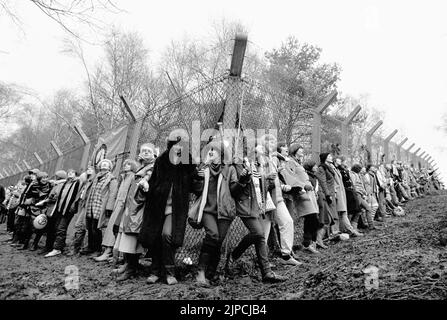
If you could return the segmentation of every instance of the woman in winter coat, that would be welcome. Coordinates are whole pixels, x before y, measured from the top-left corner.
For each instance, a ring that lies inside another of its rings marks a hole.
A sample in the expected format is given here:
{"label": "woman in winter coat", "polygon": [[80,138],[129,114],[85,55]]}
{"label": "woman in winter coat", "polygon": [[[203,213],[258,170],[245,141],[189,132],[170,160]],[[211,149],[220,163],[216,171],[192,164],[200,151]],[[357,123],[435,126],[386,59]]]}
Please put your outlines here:
{"label": "woman in winter coat", "polygon": [[[336,184],[338,187],[336,194],[337,200],[337,208],[339,216],[341,230],[345,232],[349,232],[352,236],[356,237],[363,236],[363,234],[359,232],[352,226],[350,221],[348,217],[348,211],[347,213],[348,206],[353,207],[356,205],[348,202],[348,193],[350,202],[356,201],[355,195],[352,183],[350,179],[350,175],[346,168],[342,165],[342,161],[341,157],[337,157],[335,162]],[[348,187],[348,189],[345,189],[345,183]]]}
{"label": "woman in winter coat", "polygon": [[[47,217],[47,224],[43,232],[46,232],[46,243],[40,254],[46,254],[52,250],[56,235],[56,219],[53,215],[56,208],[56,203],[59,196],[60,191],[65,182],[66,182],[67,174],[64,170],[60,170],[55,173],[55,179],[53,182],[53,186],[48,196],[41,204],[46,207],[45,213]],[[36,239],[41,238],[36,234],[35,243],[37,247],[39,240]]]}
{"label": "woman in winter coat", "polygon": [[318,220],[318,226],[315,244],[320,248],[325,249],[329,248],[323,243],[323,237],[325,233],[325,224],[320,221],[320,217],[321,217],[320,213],[323,209],[323,207],[327,204],[325,200],[325,196],[320,186],[321,183],[319,179],[318,172],[318,167],[315,161],[311,160],[305,162],[303,166],[305,170],[314,189],[314,193],[317,200],[318,208],[319,212],[317,216]]}
{"label": "woman in winter coat", "polygon": [[378,188],[376,179],[375,174],[376,167],[370,164],[366,166],[366,171],[363,175],[364,182],[367,198],[368,204],[371,210],[368,213],[367,220],[368,218],[368,223],[371,229],[378,228],[373,223],[377,211],[379,206],[378,203]]}
{"label": "woman in winter coat", "polygon": [[77,195],[75,201],[77,205],[77,214],[76,221],[74,227],[74,234],[72,244],[72,248],[71,252],[66,255],[69,255],[87,254],[95,252],[93,250],[89,250],[88,247],[84,248],[86,250],[81,250],[87,230],[86,225],[86,213],[87,209],[86,205],[87,199],[89,196],[95,175],[95,167],[91,165],[87,167],[86,171],[81,174],[79,178],[80,184],[80,190]]}
{"label": "woman in winter coat", "polygon": [[305,250],[311,253],[318,253],[316,247],[317,233],[319,226],[318,214],[319,212],[318,205],[314,190],[309,178],[304,167],[301,164],[304,157],[304,151],[303,147],[297,144],[292,144],[289,149],[290,157],[286,159],[282,163],[283,170],[280,171],[280,176],[287,186],[291,187],[289,193],[283,189],[284,194],[290,193],[292,197],[293,205],[289,205],[289,211],[295,210],[295,212],[300,218],[304,218],[304,224],[303,245]]}
{"label": "woman in winter coat", "polygon": [[200,191],[200,195],[191,209],[196,216],[201,217],[201,221],[206,233],[202,243],[198,264],[198,273],[196,279],[197,284],[208,286],[210,280],[214,280],[221,254],[221,246],[226,236],[228,230],[236,214],[235,204],[230,192],[229,183],[230,155],[223,141],[213,140],[203,149],[202,154],[203,163],[200,165],[195,184],[195,190]]}
{"label": "woman in winter coat", "polygon": [[117,217],[114,224],[119,223],[119,231],[114,245],[114,249],[122,253],[124,257],[124,265],[119,268],[113,270],[113,273],[120,274],[116,281],[124,281],[136,275],[138,265],[139,255],[143,252],[143,248],[138,241],[138,235],[141,229],[142,222],[149,188],[149,181],[154,168],[155,158],[155,147],[150,143],[146,143],[140,146],[140,152],[138,158],[138,166],[130,184],[130,187],[126,195],[122,217]]}
{"label": "woman in winter coat", "polygon": [[267,242],[264,224],[265,226],[269,224],[266,200],[269,189],[273,188],[274,182],[266,176],[257,171],[254,147],[255,147],[255,140],[247,143],[248,148],[246,157],[239,163],[234,163],[230,168],[230,191],[236,206],[236,214],[242,221],[249,232],[228,255],[225,267],[227,270],[234,261],[240,258],[245,251],[253,244],[255,247],[258,264],[260,268],[263,282],[281,282],[286,280],[286,278],[276,274],[272,270],[268,259]]}
{"label": "woman in winter coat", "polygon": [[[332,155],[329,153],[320,153],[320,162],[317,176],[319,180],[322,197],[320,197],[320,210],[319,221],[325,225],[325,227],[331,227],[336,224],[338,225],[338,217],[336,205],[335,192],[335,174],[334,169],[332,165]],[[325,228],[323,233],[326,233],[326,231],[330,231]]]}
{"label": "woman in winter coat", "polygon": [[137,168],[137,163],[130,159],[126,159],[123,163],[122,167],[124,171],[120,174],[118,186],[119,185],[116,197],[115,203],[112,214],[108,220],[103,239],[102,244],[104,248],[103,254],[99,257],[95,257],[94,260],[98,262],[107,261],[112,255],[112,250],[115,243],[116,237],[123,212],[125,208],[125,202],[129,192],[132,183],[134,179],[134,175]]}
{"label": "woman in winter coat", "polygon": [[[280,263],[287,265],[295,266],[303,264],[294,258],[293,250],[294,234],[294,221],[287,207],[283,197],[283,193],[278,173],[280,169],[280,165],[276,156],[277,154],[277,141],[275,136],[271,134],[267,134],[260,137],[256,152],[257,154],[257,161],[260,173],[263,174],[274,182],[273,188],[268,192],[275,208],[274,214],[272,216],[274,221],[278,227],[279,231],[281,258]],[[268,228],[267,239],[270,230]]]}
{"label": "woman in winter coat", "polygon": [[117,180],[111,172],[113,166],[111,161],[107,159],[103,159],[99,163],[100,172],[97,174],[92,183],[90,192],[87,198],[86,205],[86,225],[88,232],[88,246],[90,251],[97,252],[101,252],[102,235],[102,231],[100,230],[106,228],[106,217],[110,217],[114,207],[117,190]]}
{"label": "woman in winter coat", "polygon": [[174,130],[168,137],[167,150],[158,157],[155,162],[152,175],[149,181],[149,194],[147,198],[139,240],[143,246],[148,249],[152,257],[152,273],[147,280],[148,283],[154,283],[163,277],[169,285],[177,284],[175,276],[175,255],[176,249],[182,246],[184,240],[189,202],[189,194],[192,189],[192,178],[196,172],[196,168],[189,153],[189,137],[183,132]]}
{"label": "woman in winter coat", "polygon": [[55,209],[53,215],[55,219],[56,234],[52,251],[45,255],[45,257],[52,257],[61,254],[65,247],[68,227],[73,217],[77,211],[77,204],[76,200],[80,187],[80,182],[76,172],[73,168],[67,171],[67,177],[66,181],[62,186],[59,192],[55,206]]}

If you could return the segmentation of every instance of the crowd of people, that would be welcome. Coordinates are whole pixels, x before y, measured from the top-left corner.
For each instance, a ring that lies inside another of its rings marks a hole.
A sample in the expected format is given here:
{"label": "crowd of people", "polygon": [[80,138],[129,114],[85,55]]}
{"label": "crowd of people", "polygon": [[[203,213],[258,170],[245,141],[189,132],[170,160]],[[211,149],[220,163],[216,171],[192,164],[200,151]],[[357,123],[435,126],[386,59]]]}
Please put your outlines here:
{"label": "crowd of people", "polygon": [[[204,228],[205,232],[200,251],[196,279],[197,284],[207,286],[219,282],[218,267],[222,257],[221,248],[232,222],[239,216],[248,232],[224,258],[224,271],[229,270],[250,246],[254,245],[263,282],[281,282],[287,278],[272,271],[268,241],[270,233],[274,233],[280,252],[279,262],[291,268],[302,264],[296,251],[301,250],[309,254],[322,254],[336,238],[347,240],[352,237],[359,237],[385,227],[383,223],[388,217],[406,215],[402,205],[406,202],[442,187],[433,170],[415,168],[399,161],[379,165],[354,163],[351,168],[346,157],[327,153],[319,154],[319,163],[306,159],[305,149],[297,144],[288,145],[277,141],[273,135],[265,135],[251,143],[245,143],[243,159],[232,159],[228,143],[219,136],[211,138],[203,149],[200,164],[194,164],[188,151],[188,137],[172,133],[168,138],[166,151],[157,157],[155,146],[150,143],[141,144],[137,161],[129,158],[123,162],[119,176],[114,176],[112,161],[103,158],[96,166],[91,165],[79,175],[76,170],[59,170],[50,178],[47,173],[34,169],[14,186],[0,187],[1,223],[6,222],[11,238],[8,244],[18,250],[38,250],[41,237],[45,236],[45,243],[40,253],[47,259],[55,259],[62,254],[73,256],[90,254],[97,263],[111,261],[118,281],[125,281],[137,275],[141,255],[151,259],[150,274],[146,283],[166,282],[171,285],[177,283],[175,253],[184,244],[185,232],[188,223],[194,228]],[[303,219],[303,239],[295,239],[295,229],[299,219]],[[47,217],[45,228],[36,228],[35,220],[43,214]],[[74,216],[74,236],[67,242],[67,230]]]}

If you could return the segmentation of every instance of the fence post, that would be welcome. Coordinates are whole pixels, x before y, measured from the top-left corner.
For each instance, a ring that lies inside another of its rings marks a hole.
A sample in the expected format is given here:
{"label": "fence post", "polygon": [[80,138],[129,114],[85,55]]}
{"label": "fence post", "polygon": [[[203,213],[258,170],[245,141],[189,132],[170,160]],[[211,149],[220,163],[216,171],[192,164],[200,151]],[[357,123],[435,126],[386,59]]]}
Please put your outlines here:
{"label": "fence post", "polygon": [[27,170],[31,170],[31,168],[29,164],[28,164],[26,160],[23,160],[23,162]]}
{"label": "fence post", "polygon": [[392,138],[397,134],[398,130],[396,128],[388,137],[383,140],[383,144],[385,157],[385,161],[387,164],[390,160],[389,153],[389,144]]}
{"label": "fence post", "polygon": [[338,91],[334,90],[327,96],[319,106],[314,109],[312,109],[313,113],[312,138],[312,158],[315,162],[319,163],[319,155],[321,151],[321,126],[322,114],[337,97],[337,92]]}
{"label": "fence post", "polygon": [[420,164],[421,167],[425,168],[424,164],[424,160],[422,159],[424,159],[424,155],[426,155],[426,153],[424,150],[418,157]]}
{"label": "fence post", "polygon": [[55,173],[57,171],[62,169],[63,154],[59,148],[54,141],[50,141],[50,143],[57,155],[58,156],[55,168],[55,172],[53,173],[49,173],[50,175]]}
{"label": "fence post", "polygon": [[408,139],[409,138],[405,137],[404,140],[403,140],[398,144],[397,149],[397,160],[402,161],[402,154],[401,156],[402,148],[403,146]]}
{"label": "fence post", "polygon": [[420,147],[413,153],[412,158],[413,165],[418,167],[417,154],[421,149]]}
{"label": "fence post", "polygon": [[359,104],[348,116],[342,123],[341,130],[341,150],[342,154],[346,157],[348,153],[348,131],[350,123],[352,122],[355,117],[361,110],[361,106]]}
{"label": "fence post", "polygon": [[137,120],[135,111],[130,107],[124,97],[120,95],[120,99],[121,99],[126,109],[130,116],[133,123],[134,124],[130,143],[129,152],[129,158],[131,159],[135,159],[137,154],[138,143],[142,127],[143,120],[142,118]]}
{"label": "fence post", "polygon": [[[226,100],[222,122],[222,127],[225,139],[232,142],[232,137],[228,135],[225,129],[232,129],[236,128],[236,125],[238,110],[240,104],[242,91],[241,78],[242,70],[245,54],[247,43],[247,35],[243,34],[236,34],[235,39],[231,62],[229,75],[226,88]],[[242,150],[235,144],[233,144],[234,148],[232,152],[235,157],[234,151],[237,149],[239,154]],[[241,138],[238,144],[242,143]]]}
{"label": "fence post", "polygon": [[84,149],[81,161],[80,168],[82,170],[86,169],[88,162],[89,151],[91,142],[90,141],[90,140],[80,127],[77,125],[75,125],[74,128],[76,132],[80,137],[84,144]]}
{"label": "fence post", "polygon": [[406,151],[406,162],[409,164],[413,163],[411,156],[410,150],[415,146],[415,143],[413,143]]}
{"label": "fence post", "polygon": [[383,123],[383,122],[384,121],[380,120],[366,133],[366,145],[371,157],[371,161],[373,161],[372,156],[373,156],[372,149],[372,137],[373,135]]}
{"label": "fence post", "polygon": [[38,152],[35,152],[33,153],[36,159],[39,163],[39,166],[42,166],[44,163],[40,157],[37,153]]}
{"label": "fence post", "polygon": [[19,171],[20,172],[24,171],[23,170],[19,165],[17,162],[16,164],[15,164]]}
{"label": "fence post", "polygon": [[0,179],[3,179],[4,177],[2,173],[0,171]]}
{"label": "fence post", "polygon": [[6,177],[9,177],[10,175],[6,169],[7,168],[3,168],[3,170],[6,175]]}

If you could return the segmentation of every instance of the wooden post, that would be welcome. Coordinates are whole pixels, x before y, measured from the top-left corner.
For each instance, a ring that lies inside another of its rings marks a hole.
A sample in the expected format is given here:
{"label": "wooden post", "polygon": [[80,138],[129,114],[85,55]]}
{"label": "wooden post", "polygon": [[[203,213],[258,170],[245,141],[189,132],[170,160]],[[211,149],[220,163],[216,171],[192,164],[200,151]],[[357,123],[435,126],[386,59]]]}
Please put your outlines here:
{"label": "wooden post", "polygon": [[54,141],[50,141],[50,143],[57,155],[58,156],[55,168],[55,172],[51,173],[49,173],[50,176],[54,174],[57,171],[62,169],[63,154],[59,147],[58,147]]}
{"label": "wooden post", "polygon": [[406,159],[405,163],[406,162],[409,164],[413,163],[412,158],[410,152],[410,151],[415,145],[415,143],[413,143],[406,151]]}
{"label": "wooden post", "polygon": [[39,164],[41,167],[44,163],[40,157],[37,153],[38,152],[34,152],[34,155],[36,159],[39,163]]}
{"label": "wooden post", "polygon": [[129,145],[129,156],[131,159],[135,159],[137,154],[138,143],[141,132],[142,127],[143,119],[137,119],[136,116],[136,112],[129,106],[127,102],[123,96],[119,96],[122,101],[127,111],[128,112],[133,123],[133,129],[131,138]]}
{"label": "wooden post", "polygon": [[350,123],[352,122],[355,117],[361,110],[361,106],[359,104],[348,116],[342,123],[341,130],[341,151],[344,156],[348,156],[348,131]]}
{"label": "wooden post", "polygon": [[385,157],[385,161],[387,164],[390,160],[389,153],[389,144],[392,138],[397,134],[398,130],[396,128],[388,137],[384,139],[383,144]]}
{"label": "wooden post", "polygon": [[[241,103],[242,92],[241,77],[247,42],[247,35],[243,34],[236,34],[235,39],[230,68],[229,76],[227,80],[226,91],[226,100],[222,122],[223,138],[231,142],[233,139],[229,131],[224,129],[235,129],[236,125],[238,110]],[[232,142],[233,148],[232,152],[233,156],[237,156],[234,153],[236,149],[240,152],[241,150]],[[239,139],[239,145],[243,140]]]}
{"label": "wooden post", "polygon": [[319,155],[321,151],[321,126],[322,114],[337,97],[337,91],[335,90],[329,94],[317,108],[312,110],[314,114],[313,118],[312,133],[312,158],[315,162],[319,163]]}
{"label": "wooden post", "polygon": [[4,177],[2,173],[0,171],[0,179],[3,179]]}
{"label": "wooden post", "polygon": [[402,148],[405,143],[408,139],[409,138],[405,137],[404,140],[397,145],[397,160],[402,161],[402,156],[401,151],[402,153]]}
{"label": "wooden post", "polygon": [[16,164],[15,164],[19,171],[17,172],[22,172],[23,170],[19,165],[17,162]]}
{"label": "wooden post", "polygon": [[74,128],[76,132],[80,137],[83,142],[84,146],[84,149],[80,166],[80,169],[84,170],[87,168],[89,152],[90,147],[91,143],[89,138],[87,137],[83,131],[79,126],[75,125]]}
{"label": "wooden post", "polygon": [[415,167],[418,166],[417,153],[421,150],[420,146],[413,154],[412,157],[413,164]]}
{"label": "wooden post", "polygon": [[23,160],[23,162],[27,170],[31,170],[31,168],[29,164],[28,164],[26,160]]}
{"label": "wooden post", "polygon": [[7,168],[3,168],[4,174],[5,172],[6,177],[10,176],[9,172],[5,169]]}
{"label": "wooden post", "polygon": [[384,121],[380,120],[367,132],[366,137],[366,144],[367,148],[371,155],[371,160],[374,161],[373,157],[372,146],[372,136],[383,123],[383,122]]}

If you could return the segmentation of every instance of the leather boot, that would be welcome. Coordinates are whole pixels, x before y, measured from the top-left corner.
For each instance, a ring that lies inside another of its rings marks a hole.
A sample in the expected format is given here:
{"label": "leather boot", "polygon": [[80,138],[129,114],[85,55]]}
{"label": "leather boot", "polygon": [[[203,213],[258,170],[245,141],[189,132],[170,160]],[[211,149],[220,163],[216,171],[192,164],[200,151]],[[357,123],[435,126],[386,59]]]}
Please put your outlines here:
{"label": "leather boot", "polygon": [[124,281],[132,278],[136,276],[137,271],[138,259],[138,255],[134,254],[126,254],[127,256],[126,261],[127,259],[127,267],[123,273],[117,278],[117,281]]}
{"label": "leather boot", "polygon": [[324,228],[320,228],[317,232],[316,246],[323,249],[327,249],[328,247],[323,242],[323,237],[326,231]]}

